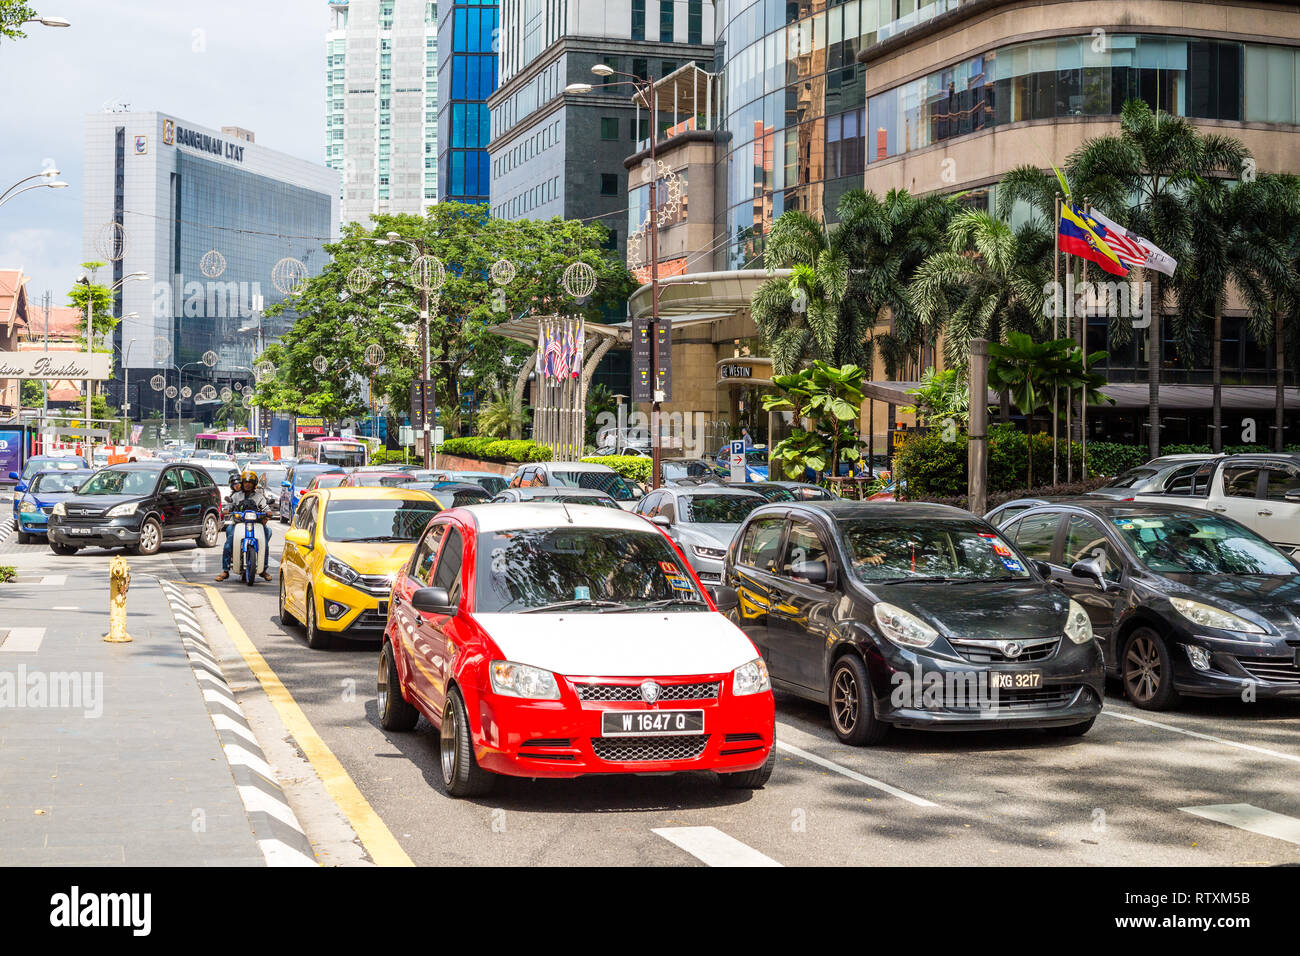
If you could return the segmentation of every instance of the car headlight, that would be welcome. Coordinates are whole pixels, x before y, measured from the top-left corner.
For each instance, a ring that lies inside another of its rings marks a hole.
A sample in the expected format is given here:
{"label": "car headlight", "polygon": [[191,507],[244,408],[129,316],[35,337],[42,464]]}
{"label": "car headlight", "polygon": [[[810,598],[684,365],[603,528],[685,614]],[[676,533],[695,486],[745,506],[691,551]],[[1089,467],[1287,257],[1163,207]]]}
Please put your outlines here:
{"label": "car headlight", "polygon": [[57,502],[52,511],[53,515],[63,516],[66,512],[65,502]]}
{"label": "car headlight", "polygon": [[699,545],[693,545],[693,551],[697,557],[702,558],[716,560],[721,560],[725,558],[726,554],[726,549],[713,548]]}
{"label": "car headlight", "polygon": [[746,696],[771,690],[771,684],[766,666],[763,659],[759,658],[742,665],[733,672],[733,681],[732,692],[734,696]]}
{"label": "car headlight", "polygon": [[1266,633],[1264,628],[1237,615],[1206,604],[1182,598],[1171,597],[1170,601],[1175,610],[1187,619],[1200,626],[1232,631],[1251,633]]}
{"label": "car headlight", "polygon": [[494,692],[500,695],[532,699],[560,699],[559,688],[554,676],[551,672],[528,665],[506,661],[492,661],[489,668],[491,684]]}
{"label": "car headlight", "polygon": [[111,518],[129,516],[136,513],[138,506],[138,502],[128,502],[113,507],[106,513],[106,517]]}
{"label": "car headlight", "polygon": [[938,638],[938,632],[915,615],[891,604],[880,602],[875,605],[873,611],[876,622],[881,631],[888,639],[897,644],[910,647],[928,647]]}
{"label": "car headlight", "polygon": [[31,500],[24,500],[19,505],[17,510],[21,513],[33,513],[37,511],[37,507]]}
{"label": "car headlight", "polygon": [[1089,617],[1085,609],[1074,600],[1070,600],[1067,613],[1067,619],[1064,629],[1065,634],[1074,644],[1084,644],[1093,639],[1094,634]]}
{"label": "car headlight", "polygon": [[359,578],[358,573],[344,562],[332,556],[326,556],[322,569],[325,575],[347,585],[354,585]]}

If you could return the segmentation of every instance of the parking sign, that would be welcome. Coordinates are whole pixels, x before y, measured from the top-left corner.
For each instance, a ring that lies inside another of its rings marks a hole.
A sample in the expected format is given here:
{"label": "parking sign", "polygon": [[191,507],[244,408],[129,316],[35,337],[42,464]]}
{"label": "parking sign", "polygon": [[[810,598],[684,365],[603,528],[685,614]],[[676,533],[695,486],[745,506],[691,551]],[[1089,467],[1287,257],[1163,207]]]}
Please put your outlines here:
{"label": "parking sign", "polygon": [[730,440],[729,455],[730,480],[734,482],[746,482],[745,459],[745,448],[743,439]]}

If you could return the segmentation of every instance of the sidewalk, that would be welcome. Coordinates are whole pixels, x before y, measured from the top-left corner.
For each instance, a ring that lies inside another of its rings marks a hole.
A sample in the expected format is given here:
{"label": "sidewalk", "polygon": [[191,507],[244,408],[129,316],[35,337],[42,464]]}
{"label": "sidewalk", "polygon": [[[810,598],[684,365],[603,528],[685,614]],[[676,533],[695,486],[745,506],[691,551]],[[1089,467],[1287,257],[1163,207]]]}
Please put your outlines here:
{"label": "sidewalk", "polygon": [[243,753],[255,768],[259,751],[232,697],[227,708],[224,677],[203,659],[203,636],[189,626],[179,592],[134,569],[128,600],[128,630],[135,642],[112,645],[101,641],[109,620],[106,563],[84,569],[70,563],[30,568],[20,562],[18,581],[0,585],[0,865],[264,865],[275,860],[268,847],[267,817],[280,815],[275,781],[251,780],[247,767],[233,767],[232,751]]}

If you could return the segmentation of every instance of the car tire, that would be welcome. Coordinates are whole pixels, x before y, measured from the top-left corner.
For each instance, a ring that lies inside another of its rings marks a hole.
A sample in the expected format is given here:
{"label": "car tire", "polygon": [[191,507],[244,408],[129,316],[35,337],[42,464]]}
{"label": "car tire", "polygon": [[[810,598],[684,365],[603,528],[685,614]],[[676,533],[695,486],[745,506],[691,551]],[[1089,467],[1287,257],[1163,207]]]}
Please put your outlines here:
{"label": "car tire", "polygon": [[286,627],[298,624],[297,619],[287,610],[286,589],[283,573],[279,574],[279,621],[281,625]]}
{"label": "car tire", "polygon": [[79,548],[71,545],[61,544],[51,540],[50,545],[51,550],[57,555],[64,556],[69,556],[74,555],[78,552]]}
{"label": "car tire", "polygon": [[874,699],[865,665],[855,654],[849,653],[839,658],[832,667],[828,697],[828,703],[833,731],[841,742],[854,746],[866,746],[880,743],[888,734],[889,725],[877,719],[874,712]]}
{"label": "car tire", "polygon": [[1141,709],[1156,711],[1170,709],[1179,697],[1174,687],[1172,661],[1168,647],[1162,637],[1149,627],[1139,627],[1130,634],[1121,656],[1121,674],[1125,695],[1133,705]]}
{"label": "car tire", "polygon": [[304,625],[307,645],[314,650],[326,650],[332,647],[334,643],[332,635],[322,631],[318,628],[314,597],[309,588],[305,596],[305,610]]}
{"label": "car tire", "polygon": [[219,534],[218,520],[215,512],[210,512],[205,516],[200,534],[195,539],[199,548],[211,548],[216,545]]}
{"label": "car tire", "polygon": [[162,541],[162,530],[158,521],[152,517],[145,519],[141,526],[140,539],[137,544],[128,548],[131,554],[146,556],[156,554],[160,548]]}
{"label": "car tire", "polygon": [[21,545],[31,544],[35,536],[22,531],[17,531],[17,543]]}
{"label": "car tire", "polygon": [[491,788],[494,780],[491,774],[479,767],[475,758],[466,709],[459,689],[453,688],[447,698],[440,729],[440,766],[445,790],[448,796],[460,798],[484,794]]}
{"label": "car tire", "polygon": [[1082,722],[1068,725],[1047,728],[1048,733],[1054,736],[1065,737],[1080,737],[1086,735],[1091,729],[1095,723],[1096,718],[1094,717]]}
{"label": "car tire", "polygon": [[719,773],[719,780],[722,786],[735,789],[762,789],[770,778],[776,762],[776,748],[774,743],[767,758],[762,766],[755,770],[735,773]]}
{"label": "car tire", "polygon": [[377,682],[378,700],[378,709],[381,727],[386,730],[403,732],[413,730],[418,721],[419,713],[415,707],[405,700],[402,694],[391,642],[385,640],[379,661]]}

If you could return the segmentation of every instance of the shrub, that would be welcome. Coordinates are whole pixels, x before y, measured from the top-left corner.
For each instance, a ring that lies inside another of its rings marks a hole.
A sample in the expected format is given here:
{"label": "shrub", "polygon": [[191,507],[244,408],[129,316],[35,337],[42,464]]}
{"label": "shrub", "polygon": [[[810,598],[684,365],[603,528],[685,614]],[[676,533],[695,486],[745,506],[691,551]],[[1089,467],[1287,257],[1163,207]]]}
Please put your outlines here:
{"label": "shrub", "polygon": [[[1018,488],[988,493],[987,498],[987,509],[991,510],[1007,502],[1018,498],[1081,495],[1100,487],[1109,479],[1098,477],[1071,483],[1063,482],[1057,486],[1047,485],[1030,489]],[[908,500],[917,500],[931,503],[944,504],[967,509],[967,496],[963,494],[954,496],[917,496],[909,494]]]}
{"label": "shrub", "polygon": [[1103,475],[1113,477],[1129,469],[1145,463],[1150,457],[1146,446],[1129,445],[1109,442],[1090,442],[1088,446],[1088,463],[1090,475]]}
{"label": "shrub", "polygon": [[444,454],[507,463],[511,462],[524,463],[552,460],[552,453],[549,447],[540,445],[531,440],[515,440],[499,439],[488,436],[475,436],[451,439],[443,443],[441,450]]}
{"label": "shrub", "polygon": [[604,465],[610,467],[625,479],[637,482],[646,483],[650,482],[652,469],[652,459],[644,456],[601,456],[583,457],[581,461]]}
{"label": "shrub", "polygon": [[15,566],[0,566],[0,583],[7,583],[13,580],[17,576],[17,572]]}

